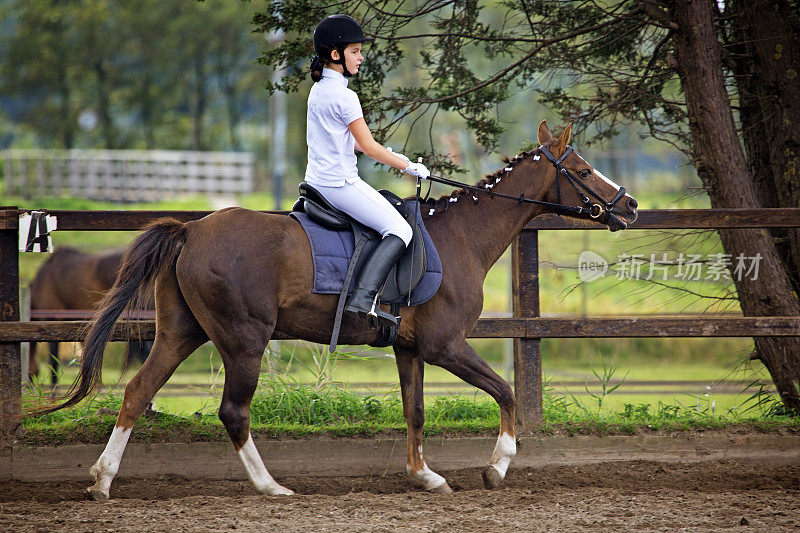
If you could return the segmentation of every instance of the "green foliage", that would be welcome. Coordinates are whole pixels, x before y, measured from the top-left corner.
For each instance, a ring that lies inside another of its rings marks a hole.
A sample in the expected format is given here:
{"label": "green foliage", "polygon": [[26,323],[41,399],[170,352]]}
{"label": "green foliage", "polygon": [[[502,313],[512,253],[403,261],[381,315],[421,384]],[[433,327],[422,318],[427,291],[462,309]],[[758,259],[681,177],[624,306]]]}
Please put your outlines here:
{"label": "green foliage", "polygon": [[0,36],[0,90],[11,119],[18,124],[12,142],[19,147],[30,141],[26,133],[33,133],[36,147],[85,148],[242,149],[246,143],[252,147],[253,139],[243,139],[242,124],[247,121],[254,126],[262,122],[266,103],[255,95],[266,76],[250,67],[263,37],[252,33],[249,22],[254,6],[241,2],[222,0],[181,0],[162,2],[155,0],[9,0],[0,6],[4,31]]}
{"label": "green foliage", "polygon": [[[293,348],[264,354],[279,369],[276,374],[262,377],[251,405],[251,426],[255,436],[307,436],[324,434],[339,436],[368,436],[383,433],[403,433],[406,427],[401,402],[396,390],[380,396],[355,392],[332,380],[340,358],[359,358],[346,352],[327,354],[325,349],[313,349],[310,357],[300,354]],[[650,403],[625,403],[621,410],[603,409],[603,399],[621,385],[609,386],[616,368],[603,362],[602,369],[593,372],[602,385],[600,394],[590,393],[598,403],[597,409],[589,409],[574,397],[569,398],[555,392],[548,378],[544,383],[543,397],[544,419],[541,433],[594,434],[631,434],[643,431],[688,431],[733,428],[760,431],[800,431],[800,417],[788,417],[778,411],[779,402],[762,388],[757,393],[726,413],[715,414],[709,405],[688,406],[658,402],[654,409]],[[105,394],[92,397],[77,406],[50,414],[24,419],[22,441],[32,444],[56,444],[72,442],[104,442],[113,427],[121,402],[120,396]],[[500,415],[497,403],[476,395],[469,397],[461,395],[438,396],[425,403],[425,434],[430,436],[445,433],[494,434],[499,426]],[[217,396],[194,416],[186,418],[165,413],[150,413],[138,422],[132,438],[139,441],[188,440],[223,440],[227,437],[214,411],[219,402]],[[317,372],[317,379],[305,384],[290,376],[291,367],[298,364]],[[31,389],[23,398],[27,409],[46,402],[47,391],[42,387]],[[310,358],[315,364],[301,363],[301,358]]]}
{"label": "green foliage", "polygon": [[[621,129],[620,120],[644,124],[652,134],[674,134],[684,121],[675,84],[675,72],[666,65],[670,31],[646,13],[640,2],[630,0],[612,3],[508,0],[497,2],[462,0],[441,3],[425,2],[410,5],[393,1],[379,6],[349,0],[333,5],[315,0],[270,0],[253,21],[259,31],[285,31],[286,39],[265,52],[259,60],[265,67],[288,67],[289,73],[278,83],[270,84],[270,90],[295,91],[306,78],[307,63],[312,53],[311,36],[316,23],[328,14],[344,12],[363,22],[367,33],[377,38],[368,48],[366,69],[352,83],[362,97],[364,107],[379,139],[387,139],[405,117],[416,125],[424,115],[431,124],[417,127],[430,133],[438,111],[456,113],[485,149],[493,150],[506,126],[499,118],[497,107],[519,90],[537,90],[543,103],[556,110],[563,121],[575,121],[575,132],[591,129],[588,141],[614,137]],[[448,156],[437,153],[434,166],[453,170]],[[397,80],[393,73],[405,68],[416,71]]]}

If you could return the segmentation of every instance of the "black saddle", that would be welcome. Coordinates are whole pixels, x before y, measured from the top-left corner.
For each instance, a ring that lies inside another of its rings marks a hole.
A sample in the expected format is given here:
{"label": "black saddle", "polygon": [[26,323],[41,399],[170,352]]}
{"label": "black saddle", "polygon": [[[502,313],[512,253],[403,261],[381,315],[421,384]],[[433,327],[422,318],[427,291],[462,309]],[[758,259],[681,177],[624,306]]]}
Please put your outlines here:
{"label": "black saddle", "polygon": [[[330,204],[319,191],[304,181],[299,187],[300,196],[292,208],[292,212],[304,212],[314,221],[328,228],[341,231],[348,230],[353,231],[355,248],[345,278],[337,309],[330,349],[335,350],[344,304],[348,295],[353,292],[355,283],[367,258],[382,238],[376,231],[361,224]],[[380,294],[381,302],[391,305],[391,312],[397,317],[401,303],[408,301],[410,293],[419,283],[425,274],[426,260],[422,230],[417,222],[415,209],[410,209],[406,202],[395,194],[387,190],[377,191],[391,203],[411,226],[413,234],[412,241],[389,273]],[[399,320],[397,326],[382,326],[381,339],[372,346],[388,346],[395,342]]]}

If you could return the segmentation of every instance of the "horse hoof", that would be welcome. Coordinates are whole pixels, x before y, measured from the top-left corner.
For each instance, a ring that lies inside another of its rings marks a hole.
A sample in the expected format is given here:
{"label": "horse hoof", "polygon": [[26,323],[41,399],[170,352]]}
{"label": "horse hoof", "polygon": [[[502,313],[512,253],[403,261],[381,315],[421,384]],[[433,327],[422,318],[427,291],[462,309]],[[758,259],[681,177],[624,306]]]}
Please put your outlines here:
{"label": "horse hoof", "polygon": [[486,489],[497,489],[502,484],[503,479],[498,471],[492,466],[487,466],[484,470],[482,474],[484,485]]}
{"label": "horse hoof", "polygon": [[281,486],[280,486],[272,491],[271,490],[271,495],[282,496],[290,496],[295,494],[295,492],[285,487]]}
{"label": "horse hoof", "polygon": [[430,492],[438,494],[450,494],[454,492],[446,482],[442,485],[434,488],[430,490]]}
{"label": "horse hoof", "polygon": [[109,494],[99,489],[92,487],[85,489],[91,499],[95,501],[104,501],[109,500]]}

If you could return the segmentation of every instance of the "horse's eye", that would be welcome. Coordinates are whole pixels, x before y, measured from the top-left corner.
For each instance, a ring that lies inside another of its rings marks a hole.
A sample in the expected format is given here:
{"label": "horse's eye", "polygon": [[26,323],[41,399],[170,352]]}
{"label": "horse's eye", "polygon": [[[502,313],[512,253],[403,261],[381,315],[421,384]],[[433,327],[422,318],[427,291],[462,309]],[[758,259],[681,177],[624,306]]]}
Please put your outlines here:
{"label": "horse's eye", "polygon": [[578,175],[583,179],[587,178],[590,174],[591,173],[590,170],[586,169],[583,169],[578,172]]}

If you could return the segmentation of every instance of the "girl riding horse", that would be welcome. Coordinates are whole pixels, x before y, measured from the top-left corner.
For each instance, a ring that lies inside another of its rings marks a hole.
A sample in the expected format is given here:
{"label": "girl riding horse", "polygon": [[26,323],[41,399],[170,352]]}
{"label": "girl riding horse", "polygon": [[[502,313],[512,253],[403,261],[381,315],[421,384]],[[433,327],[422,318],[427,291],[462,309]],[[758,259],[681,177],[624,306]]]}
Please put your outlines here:
{"label": "girl riding horse", "polygon": [[308,97],[307,126],[308,162],[304,180],[316,188],[327,201],[362,224],[375,230],[382,236],[382,240],[364,264],[354,292],[349,298],[344,310],[348,314],[363,317],[370,316],[387,325],[396,325],[396,317],[379,309],[379,291],[392,267],[412,240],[412,229],[394,207],[379,193],[359,177],[354,150],[361,151],[371,158],[416,177],[426,178],[431,174],[422,163],[411,163],[407,157],[390,151],[375,141],[365,121],[357,94],[347,87],[349,78],[356,74],[363,60],[362,43],[371,41],[353,18],[345,15],[332,15],[319,22],[314,33],[314,47],[317,55],[311,61],[311,76],[315,83]]}

